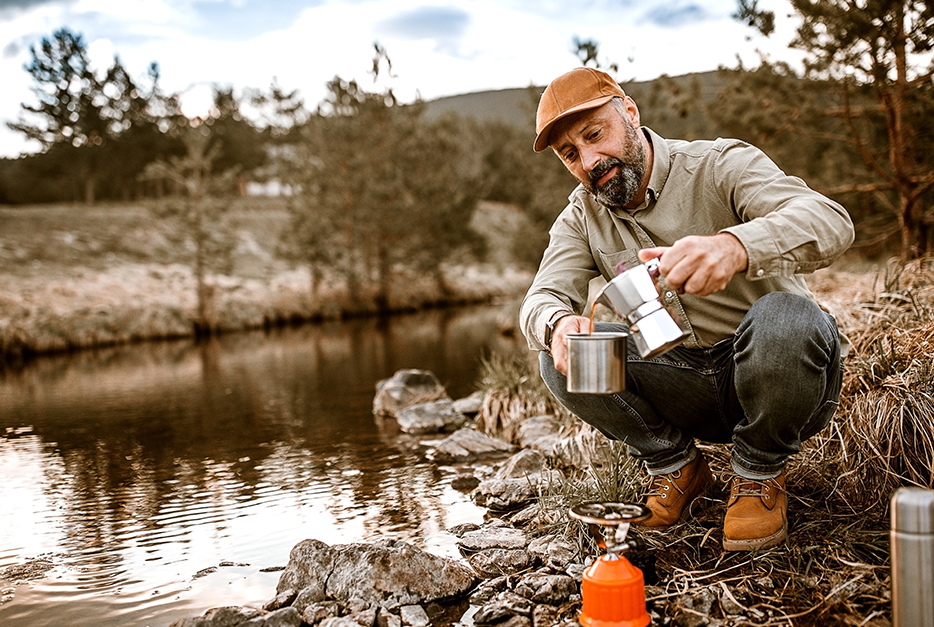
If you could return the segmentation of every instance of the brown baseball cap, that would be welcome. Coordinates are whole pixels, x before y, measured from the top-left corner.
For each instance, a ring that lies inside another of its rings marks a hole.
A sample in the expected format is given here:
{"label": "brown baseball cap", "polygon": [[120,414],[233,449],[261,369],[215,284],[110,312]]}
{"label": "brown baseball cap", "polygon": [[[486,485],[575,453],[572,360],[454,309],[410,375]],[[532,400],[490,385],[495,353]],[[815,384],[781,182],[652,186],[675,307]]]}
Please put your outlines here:
{"label": "brown baseball cap", "polygon": [[536,138],[534,144],[534,150],[539,153],[549,147],[549,135],[555,123],[568,116],[579,112],[599,107],[610,101],[613,97],[626,97],[625,93],[614,79],[604,72],[588,67],[579,67],[564,74],[553,80],[547,87],[541,97],[536,116]]}

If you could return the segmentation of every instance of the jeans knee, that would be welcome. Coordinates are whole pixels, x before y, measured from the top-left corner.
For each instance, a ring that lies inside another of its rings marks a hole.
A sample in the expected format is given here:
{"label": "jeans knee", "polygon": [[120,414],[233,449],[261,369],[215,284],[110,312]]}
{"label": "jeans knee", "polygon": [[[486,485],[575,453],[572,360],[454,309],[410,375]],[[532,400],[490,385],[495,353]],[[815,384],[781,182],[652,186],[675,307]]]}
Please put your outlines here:
{"label": "jeans knee", "polygon": [[734,339],[734,350],[738,357],[746,352],[766,357],[765,361],[771,363],[781,361],[775,358],[781,354],[792,356],[810,352],[815,348],[825,353],[829,357],[838,341],[836,326],[831,317],[827,314],[812,300],[796,294],[777,292],[762,297],[752,306],[737,330]]}

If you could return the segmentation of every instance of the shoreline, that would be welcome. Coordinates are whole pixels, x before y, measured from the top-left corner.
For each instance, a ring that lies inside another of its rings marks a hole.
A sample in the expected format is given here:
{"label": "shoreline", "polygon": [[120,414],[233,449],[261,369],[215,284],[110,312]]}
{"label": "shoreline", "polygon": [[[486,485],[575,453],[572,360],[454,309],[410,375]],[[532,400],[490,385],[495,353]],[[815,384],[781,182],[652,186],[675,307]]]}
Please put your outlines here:
{"label": "shoreline", "polygon": [[413,277],[398,286],[386,310],[379,313],[366,293],[350,300],[347,287],[337,282],[324,284],[313,299],[310,293],[310,277],[307,269],[287,269],[261,277],[214,275],[208,277],[209,300],[205,315],[213,324],[209,334],[199,329],[197,322],[197,285],[191,269],[181,264],[128,263],[97,270],[84,267],[48,269],[19,276],[0,276],[0,366],[13,364],[37,356],[144,341],[186,338],[364,316],[400,313],[430,308],[482,303],[522,295],[531,279],[530,273],[510,268],[487,265],[452,265],[444,268],[450,294],[442,295],[433,281]]}

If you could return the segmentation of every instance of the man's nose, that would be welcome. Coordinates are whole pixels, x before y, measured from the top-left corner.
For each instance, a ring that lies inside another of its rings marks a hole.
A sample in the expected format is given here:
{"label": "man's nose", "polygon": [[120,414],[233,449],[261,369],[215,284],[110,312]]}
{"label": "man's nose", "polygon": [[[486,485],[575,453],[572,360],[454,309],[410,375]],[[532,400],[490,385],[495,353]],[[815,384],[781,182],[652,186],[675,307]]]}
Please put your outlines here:
{"label": "man's nose", "polygon": [[589,174],[602,161],[602,157],[598,151],[591,149],[581,150],[581,163],[584,168],[585,172]]}

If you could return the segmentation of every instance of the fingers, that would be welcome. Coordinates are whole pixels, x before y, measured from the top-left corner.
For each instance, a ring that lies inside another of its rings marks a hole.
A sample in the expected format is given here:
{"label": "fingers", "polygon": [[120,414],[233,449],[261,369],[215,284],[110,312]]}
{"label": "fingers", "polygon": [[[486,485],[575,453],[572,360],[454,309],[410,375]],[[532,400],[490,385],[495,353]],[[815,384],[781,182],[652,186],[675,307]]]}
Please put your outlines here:
{"label": "fingers", "polygon": [[647,260],[661,252],[659,268],[665,279],[666,286],[679,292],[706,296],[724,289],[735,274],[745,269],[748,262],[744,246],[735,237],[728,233],[722,233],[712,236],[688,236],[677,241],[670,247],[660,247],[640,250],[640,259]]}
{"label": "fingers", "polygon": [[572,315],[563,318],[559,321],[556,327],[552,338],[551,351],[556,370],[567,376],[567,359],[568,355],[567,344],[567,335],[575,333],[584,333],[589,332],[590,319],[582,316]]}

